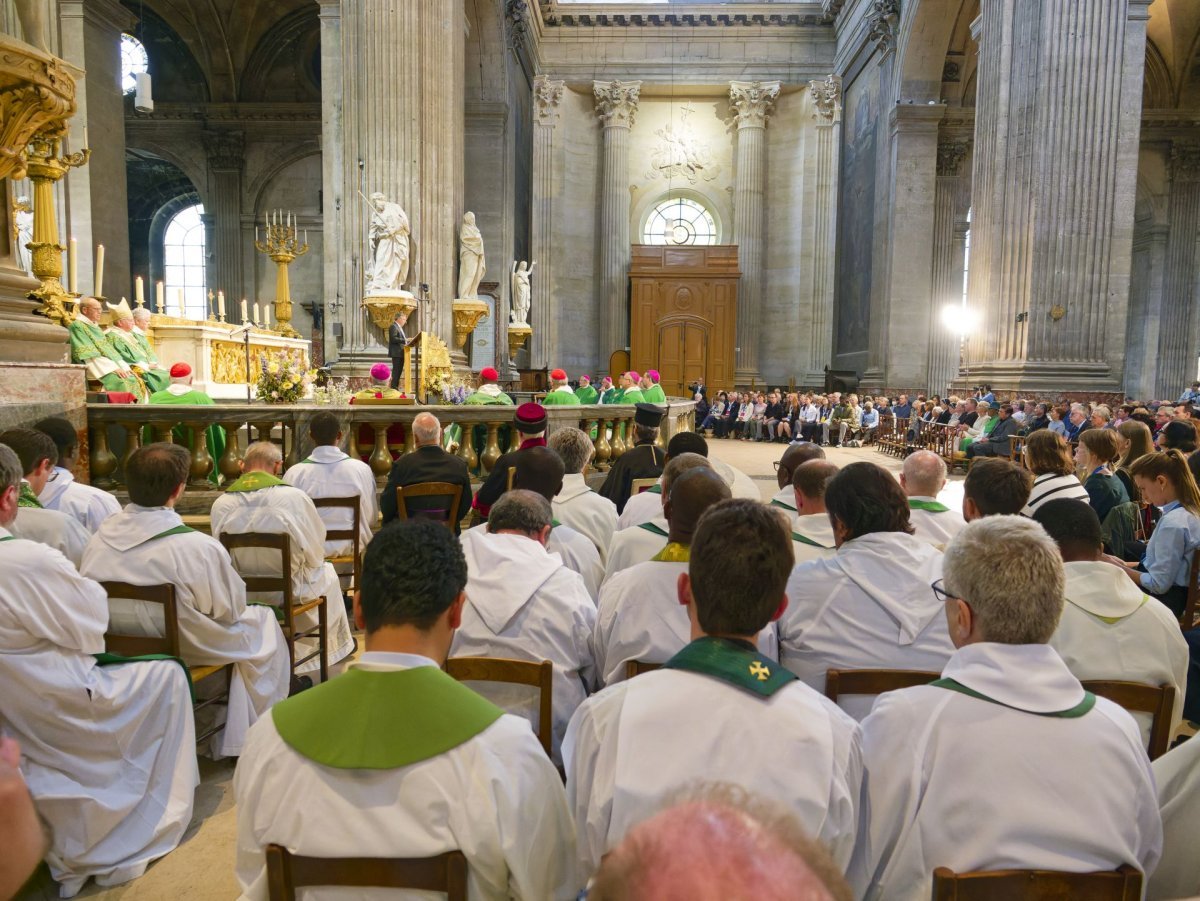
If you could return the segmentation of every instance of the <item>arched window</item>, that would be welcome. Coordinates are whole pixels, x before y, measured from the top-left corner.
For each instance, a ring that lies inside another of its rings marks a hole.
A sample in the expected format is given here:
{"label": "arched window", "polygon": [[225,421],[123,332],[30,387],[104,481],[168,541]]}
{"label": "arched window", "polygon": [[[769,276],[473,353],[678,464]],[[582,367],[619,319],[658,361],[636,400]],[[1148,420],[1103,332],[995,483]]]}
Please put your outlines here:
{"label": "arched window", "polygon": [[662,201],[655,206],[648,217],[643,233],[643,243],[655,245],[712,245],[718,242],[718,231],[714,217],[700,202],[686,197],[673,197]]}
{"label": "arched window", "polygon": [[177,308],[179,290],[184,292],[185,307],[188,318],[203,319],[207,317],[205,233],[202,217],[204,207],[198,204],[183,209],[174,215],[166,227],[164,238],[165,288],[167,309],[173,313]]}
{"label": "arched window", "polygon": [[125,33],[121,35],[121,83],[123,94],[134,94],[136,87],[136,75],[148,71],[148,55],[142,43],[132,35]]}

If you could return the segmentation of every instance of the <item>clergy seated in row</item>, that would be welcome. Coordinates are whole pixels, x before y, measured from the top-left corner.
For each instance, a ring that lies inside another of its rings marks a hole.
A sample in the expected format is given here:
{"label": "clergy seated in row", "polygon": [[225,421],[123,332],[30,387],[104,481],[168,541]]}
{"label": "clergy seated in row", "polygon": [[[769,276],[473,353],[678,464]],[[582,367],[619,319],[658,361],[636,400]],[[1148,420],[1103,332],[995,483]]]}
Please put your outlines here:
{"label": "clergy seated in row", "polygon": [[128,364],[123,360],[99,325],[102,314],[101,302],[93,297],[84,297],[79,301],[75,317],[68,327],[71,362],[85,365],[87,378],[99,382],[105,392],[131,394],[135,400],[145,400],[147,396],[141,383]]}
{"label": "clergy seated in row", "polygon": [[42,432],[30,429],[12,429],[0,434],[0,443],[8,445],[17,455],[25,475],[20,483],[17,516],[8,525],[9,531],[17,537],[44,544],[60,552],[77,568],[92,534],[73,517],[63,512],[45,508],[39,499],[54,472],[58,459],[57,447],[52,439]]}
{"label": "clergy seated in row", "polygon": [[780,507],[790,516],[795,516],[797,512],[794,495],[793,476],[797,467],[811,460],[825,459],[825,452],[818,442],[803,442],[788,445],[783,452],[780,459],[775,465],[777,479],[778,491],[770,500],[771,505]]}
{"label": "clergy seated in row", "polygon": [[[318,597],[326,598],[327,638],[326,646],[331,675],[335,665],[352,653],[355,647],[337,574],[332,565],[325,562],[325,527],[312,501],[304,492],[285,483],[278,476],[283,464],[279,447],[270,442],[254,442],[247,448],[242,465],[242,473],[211,506],[211,533],[217,540],[224,533],[263,533],[290,536],[292,601],[299,603]],[[232,552],[233,567],[243,576],[281,576],[281,553],[273,549],[239,548]],[[296,668],[297,675],[320,679],[319,657],[313,657]],[[317,627],[318,612],[313,608],[296,619],[296,629],[306,631]],[[316,651],[315,639],[302,639],[296,643],[296,658],[302,658]],[[277,593],[251,593],[247,600],[276,604],[281,602],[282,596]]]}
{"label": "clergy seated in row", "polygon": [[399,390],[390,386],[392,370],[386,363],[375,363],[369,370],[369,385],[354,394],[353,400],[398,400],[402,395]]}
{"label": "clergy seated in row", "polygon": [[[158,405],[190,405],[213,406],[214,402],[205,392],[193,387],[194,374],[190,364],[178,361],[169,369],[170,383],[166,388],[151,395],[148,403]],[[214,461],[219,461],[225,450],[225,431],[221,426],[214,424],[207,427],[205,432],[208,452]],[[172,429],[173,441],[181,446],[190,447],[193,440],[192,429],[184,425],[177,425]],[[208,480],[217,486],[220,478],[218,468],[214,465]],[[150,443],[153,439],[152,429],[148,426],[143,431],[143,442]]]}
{"label": "clergy seated in row", "polygon": [[[687,572],[693,535],[701,515],[714,505],[731,497],[728,487],[710,467],[697,467],[683,473],[674,480],[670,495],[663,500],[668,532],[667,545],[650,560],[620,571],[605,583],[600,596],[594,638],[597,667],[605,686],[626,679],[626,664],[635,661],[657,664],[665,663],[691,641],[690,623],[686,609],[680,604],[677,588],[679,577]],[[778,653],[774,630],[769,628],[761,631],[758,646],[761,653],[777,659]]]}
{"label": "clergy seated in row", "polygon": [[661,377],[659,371],[651,369],[644,374],[639,382],[639,387],[646,402],[653,404],[665,404],[667,400],[665,393],[659,383]]}
{"label": "clergy seated in row", "polygon": [[[71,562],[55,549],[15,536],[9,529],[17,513],[22,473],[14,451],[0,444],[0,607],[0,683],[5,735],[20,742],[22,775],[49,830],[50,845],[46,860],[63,898],[76,895],[91,876],[101,885],[118,885],[140,876],[148,864],[177,846],[191,818],[194,790],[199,780],[187,673],[176,661],[158,660],[101,666],[94,656],[104,651],[109,612],[104,588],[79,574]],[[11,851],[2,846],[0,858]]]}
{"label": "clergy seated in row", "polygon": [[499,379],[499,372],[494,367],[486,367],[480,372],[478,388],[463,401],[467,405],[514,405],[511,397],[502,391],[498,383]]}
{"label": "clergy seated in row", "polygon": [[558,428],[548,439],[548,447],[556,453],[563,463],[564,471],[562,486],[552,501],[553,514],[558,521],[582,534],[594,544],[602,563],[606,562],[610,543],[617,528],[618,517],[615,506],[610,500],[601,496],[588,485],[586,477],[596,448],[587,434],[575,427]]}
{"label": "clergy seated in row", "polygon": [[605,581],[610,580],[615,574],[636,564],[648,561],[664,548],[667,543],[669,528],[662,505],[670,493],[674,480],[684,472],[697,467],[712,469],[710,461],[701,454],[686,452],[673,456],[663,469],[661,484],[661,493],[654,495],[659,507],[655,518],[631,528],[618,531],[613,537],[605,567]]}
{"label": "clergy seated in row", "polygon": [[825,503],[825,493],[829,483],[839,472],[838,467],[823,458],[809,460],[797,466],[792,476],[793,502],[796,506],[796,514],[791,520],[791,534],[796,564],[833,557],[836,552],[837,542]]}
{"label": "clergy seated in row", "polygon": [[590,376],[585,374],[579,376],[578,382],[578,386],[574,391],[581,405],[590,405],[599,403],[599,393],[596,388],[592,386]]}
{"label": "clergy seated in row", "polygon": [[1019,515],[1028,504],[1034,480],[1033,473],[1005,459],[982,458],[972,464],[963,483],[964,494],[962,508],[963,517],[968,523],[988,516],[999,515]]}
{"label": "clergy seated in row", "polygon": [[624,901],[655,898],[758,899],[765,901],[788,899],[804,901],[852,901],[853,895],[839,867],[820,843],[811,838],[795,814],[775,800],[756,796],[731,783],[702,783],[674,794],[662,811],[632,827],[621,842],[605,857],[589,886],[587,901]]}
{"label": "clergy seated in row", "polygon": [[509,471],[514,467],[519,456],[530,448],[546,446],[547,415],[543,406],[532,402],[519,405],[513,413],[513,425],[523,437],[518,450],[504,453],[496,461],[486,479],[475,494],[473,506],[479,517],[487,518],[491,507],[508,487]]}
{"label": "clergy seated in row", "polygon": [[[415,450],[402,456],[393,463],[386,485],[379,499],[379,508],[385,525],[398,518],[397,488],[426,483],[443,482],[461,486],[458,520],[454,525],[455,534],[472,507],[472,491],[469,472],[466,462],[459,457],[444,450],[442,446],[443,432],[440,422],[432,413],[422,412],[414,418],[412,426]],[[445,499],[440,497],[424,498],[418,497],[407,500],[406,507],[410,516],[426,511],[445,509]]]}
{"label": "clergy seated in row", "polygon": [[[1187,642],[1173,613],[1158,600],[1149,596],[1118,567],[1104,560],[1101,524],[1096,512],[1084,501],[1060,498],[1041,505],[1033,517],[1057,543],[1064,564],[1066,602],[1056,631],[1049,642],[1079,680],[1124,680],[1152,685],[1171,684],[1176,691],[1171,723],[1171,733],[1181,721],[1186,689],[1189,658]],[[1149,740],[1151,720],[1150,713],[1137,713],[1145,744]]]}
{"label": "clergy seated in row", "polygon": [[967,524],[962,514],[937,500],[947,481],[947,469],[944,459],[938,454],[929,450],[920,450],[911,454],[905,459],[900,476],[900,484],[907,496],[910,509],[910,522],[917,537],[928,542],[940,550]]}
{"label": "clergy seated in row", "polygon": [[[456,538],[440,524],[420,519],[385,526],[365,553],[362,590],[355,603],[356,623],[366,630],[366,652],[345,674],[279,704],[252,729],[233,779],[238,822],[237,874],[245,899],[264,901],[268,898],[264,847],[276,842],[301,855],[399,858],[424,857],[460,849],[468,859],[468,896],[477,900],[573,898],[583,879],[576,872],[574,833],[560,778],[525,719],[508,715],[441,671],[457,630],[466,615],[467,564]],[[393,897],[394,891],[359,891],[358,898]]]}
{"label": "clergy seated in row", "polygon": [[580,399],[570,387],[566,372],[561,369],[554,369],[549,373],[550,389],[541,403],[546,406],[566,405],[571,406],[580,406]]}
{"label": "clergy seated in row", "polygon": [[[176,445],[159,442],[136,449],[124,465],[130,501],[122,511],[104,522],[89,544],[79,571],[97,582],[121,582],[146,586],[166,584],[174,585],[181,657],[189,667],[234,664],[224,729],[213,737],[211,748],[213,758],[239,756],[249,727],[274,704],[288,696],[291,672],[288,648],[271,607],[247,605],[245,585],[219,541],[185,525],[175,508],[185,491],[190,465],[189,451]],[[125,635],[162,635],[162,613],[157,604],[116,597],[107,602],[111,629]],[[220,679],[197,685],[198,692]]]}
{"label": "clergy seated in row", "polygon": [[[664,458],[664,466],[675,456],[684,453],[694,453],[709,459],[710,465],[725,482],[731,491],[732,497],[760,500],[761,494],[756,484],[748,476],[719,460],[710,457],[708,441],[698,432],[681,432],[670,438]],[[628,529],[661,517],[662,498],[662,480],[660,475],[658,485],[630,497],[618,519],[618,530]]]}
{"label": "clergy seated in row", "polygon": [[1200,868],[1197,864],[1195,841],[1200,831],[1200,742],[1193,737],[1156,760],[1152,763],[1163,824],[1163,849],[1162,856],[1149,881],[1147,895],[1148,899],[1174,899],[1200,896]]}
{"label": "clergy seated in row", "polygon": [[1087,692],[1049,643],[1063,612],[1064,574],[1057,547],[1040,525],[1020,516],[997,516],[970,523],[945,549],[944,578],[934,582],[955,649],[936,683],[881,694],[862,726],[864,762],[868,777],[864,820],[850,873],[859,899],[929,898],[932,870],[943,866],[957,872],[1022,868],[1080,872],[1112,870],[1125,863],[1152,874],[1163,847],[1163,829],[1150,765],[1135,719],[1117,704]]}
{"label": "clergy seated in row", "polygon": [[113,323],[105,332],[113,348],[128,367],[134,371],[143,381],[148,392],[152,394],[166,388],[169,383],[169,376],[167,371],[157,360],[144,335],[139,336],[134,327],[134,313],[130,308],[126,299],[122,298],[121,303],[107,305],[113,317]]}
{"label": "clergy seated in row", "polygon": [[[586,695],[598,685],[592,638],[597,609],[580,575],[567,567],[559,555],[547,549],[553,522],[550,502],[533,491],[515,489],[505,494],[493,507],[486,527],[465,532],[461,542],[468,566],[467,603],[463,609],[461,626],[456,634],[450,656],[480,656],[554,663],[552,752],[556,763],[560,761],[560,745],[569,719]],[[535,730],[539,727],[536,691],[528,687],[479,683],[475,688],[498,705],[529,720]]]}
{"label": "clergy seated in row", "polygon": [[76,480],[71,470],[79,464],[80,444],[75,427],[63,417],[48,417],[34,424],[34,429],[49,436],[57,448],[58,460],[38,498],[44,508],[57,511],[72,517],[90,532],[94,532],[106,518],[120,511],[120,504],[112,494]]}
{"label": "clergy seated in row", "polygon": [[[329,411],[319,411],[309,422],[309,435],[314,445],[312,452],[298,464],[288,469],[282,478],[286,483],[302,491],[312,499],[358,496],[360,550],[365,550],[373,535],[372,528],[378,517],[375,478],[370,466],[359,459],[352,458],[340,449],[344,436],[337,416]],[[318,508],[318,513],[327,531],[350,530],[353,519],[353,512],[345,507]],[[352,543],[348,538],[338,541],[325,540],[326,557],[352,554]]]}
{"label": "clergy seated in row", "polygon": [[[823,691],[828,669],[888,668],[939,671],[953,651],[941,603],[928,586],[941,576],[942,554],[913,534],[907,500],[894,475],[873,463],[860,462],[846,465],[826,486],[824,500],[837,549],[833,556],[796,565],[787,586],[788,608],[778,624],[782,662],[818,691]],[[840,703],[859,720],[868,713],[873,699],[868,696],[849,696]]]}
{"label": "clergy seated in row", "polygon": [[738,499],[722,501],[702,515],[691,544],[688,570],[677,581],[678,600],[687,606],[692,640],[662,668],[613,685],[584,702],[572,720],[563,746],[568,798],[574,816],[583,869],[594,869],[635,824],[654,813],[663,794],[699,780],[728,781],[783,803],[830,851],[841,868],[849,862],[855,839],[863,774],[859,727],[846,713],[756,648],[756,639],[788,606],[785,588],[794,561],[784,515],[758,502]]}
{"label": "clergy seated in row", "polygon": [[664,409],[650,404],[637,402],[634,420],[634,446],[619,457],[612,465],[600,490],[600,494],[613,502],[619,513],[623,511],[632,493],[632,483],[634,479],[657,478],[662,474],[666,455],[655,443],[658,437],[660,423],[665,413]]}

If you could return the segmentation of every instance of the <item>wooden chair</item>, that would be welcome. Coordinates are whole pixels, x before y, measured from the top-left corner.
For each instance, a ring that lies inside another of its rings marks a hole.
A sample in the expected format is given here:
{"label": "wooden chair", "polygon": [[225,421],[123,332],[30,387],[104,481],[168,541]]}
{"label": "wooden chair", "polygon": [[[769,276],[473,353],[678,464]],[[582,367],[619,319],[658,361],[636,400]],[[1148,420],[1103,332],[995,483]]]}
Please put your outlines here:
{"label": "wooden chair", "polygon": [[[283,633],[288,645],[293,674],[298,666],[318,656],[322,682],[328,680],[328,615],[327,600],[324,596],[296,601],[292,595],[290,537],[286,534],[248,533],[225,533],[220,535],[220,541],[231,554],[238,549],[258,549],[279,550],[281,557],[281,576],[243,576],[248,594],[265,593],[282,593],[283,599],[277,606],[282,614]],[[295,644],[298,639],[317,638],[318,649],[300,659],[296,659]],[[295,623],[296,617],[316,609],[318,621],[318,628],[299,631]]]}
{"label": "wooden chair", "polygon": [[1194,629],[1197,623],[1197,611],[1200,600],[1200,548],[1193,552],[1190,570],[1187,597],[1184,610],[1179,619],[1181,628],[1185,632]]}
{"label": "wooden chair", "polygon": [[631,496],[642,493],[654,487],[659,484],[659,478],[642,478],[631,480]]}
{"label": "wooden chair", "polygon": [[513,488],[515,477],[515,466],[510,466],[506,473],[506,491],[511,491]]}
{"label": "wooden chair", "polygon": [[1027,870],[984,871],[957,873],[945,867],[936,868],[933,874],[932,901],[1067,901],[1071,899],[1086,899],[1090,901],[1140,901],[1144,874],[1129,865],[1123,865],[1116,870],[1086,873],[1067,873],[1055,871]]}
{"label": "wooden chair", "polygon": [[551,753],[553,729],[552,705],[553,665],[550,661],[532,662],[503,658],[475,657],[449,657],[444,667],[446,672],[458,681],[484,681],[533,686],[539,689],[539,727],[537,731],[538,738],[549,757]]}
{"label": "wooden chair", "polygon": [[1175,691],[1173,686],[1165,684],[1157,686],[1127,681],[1089,680],[1081,682],[1084,688],[1096,695],[1107,698],[1130,712],[1146,712],[1152,714],[1148,753],[1151,761],[1166,753],[1170,742]]}
{"label": "wooden chair", "polygon": [[627,679],[631,679],[638,675],[660,669],[663,664],[652,663],[635,660],[633,661],[627,661],[625,673]]}
{"label": "wooden chair", "polygon": [[890,669],[858,669],[854,670],[827,670],[825,693],[830,700],[837,702],[840,695],[876,695],[895,690],[928,684],[942,677],[939,672]]}
{"label": "wooden chair", "polygon": [[[454,531],[459,519],[460,505],[462,501],[462,485],[443,482],[429,482],[396,487],[397,512],[400,519],[406,519],[419,517],[431,519],[440,522],[448,528]],[[406,501],[416,498],[437,498],[446,498],[448,502],[445,507],[434,507],[409,511]]]}
{"label": "wooden chair", "polygon": [[[121,582],[100,582],[110,599],[123,599],[159,605],[162,607],[164,628],[162,637],[119,633],[109,630],[105,635],[105,647],[108,652],[122,656],[133,657],[151,654],[163,654],[174,657],[181,657],[177,605],[174,584],[139,586]],[[225,664],[188,666],[192,686],[219,673],[225,675],[224,690],[210,697],[196,700],[193,704],[194,713],[212,706],[228,705],[233,669],[233,663]],[[223,721],[201,734],[197,734],[195,743],[200,744],[224,729]]]}
{"label": "wooden chair", "polygon": [[265,850],[269,901],[296,901],[296,889],[314,886],[374,887],[416,890],[446,893],[449,901],[467,901],[468,868],[466,858],[460,850],[426,858],[319,858],[293,854],[281,845],[269,844]]}
{"label": "wooden chair", "polygon": [[361,526],[361,498],[357,495],[348,497],[331,497],[314,499],[314,504],[318,509],[327,508],[348,508],[351,512],[352,521],[350,529],[326,529],[326,541],[341,541],[348,540],[352,542],[351,554],[327,556],[325,561],[336,565],[353,564],[352,579],[345,593],[351,598],[360,585],[362,554],[360,530]]}

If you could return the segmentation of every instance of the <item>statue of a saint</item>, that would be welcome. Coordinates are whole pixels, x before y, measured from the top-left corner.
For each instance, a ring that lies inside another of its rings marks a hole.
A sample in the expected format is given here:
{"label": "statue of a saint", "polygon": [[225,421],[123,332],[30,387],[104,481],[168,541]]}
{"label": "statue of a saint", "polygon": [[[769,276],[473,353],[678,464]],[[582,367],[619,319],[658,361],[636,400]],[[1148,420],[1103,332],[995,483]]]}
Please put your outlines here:
{"label": "statue of a saint", "polygon": [[16,241],[15,254],[22,270],[32,275],[32,265],[31,252],[26,246],[33,241],[33,224],[34,216],[31,206],[27,197],[22,196],[14,203],[14,220],[16,235]]}
{"label": "statue of a saint", "polygon": [[25,42],[45,53],[50,54],[50,49],[47,43],[46,30],[47,13],[45,0],[14,0],[14,4]]}
{"label": "statue of a saint", "polygon": [[511,325],[528,325],[528,318],[530,307],[530,279],[533,268],[536,264],[523,261],[518,262],[514,261],[511,279]]}
{"label": "statue of a saint", "polygon": [[406,213],[398,203],[391,202],[380,192],[371,193],[370,200],[373,209],[369,234],[373,261],[367,267],[365,296],[395,296],[401,292],[408,275],[410,223]]}
{"label": "statue of a saint", "polygon": [[484,249],[480,229],[476,226],[474,213],[469,211],[464,214],[460,232],[458,293],[457,297],[463,299],[474,299],[478,297],[479,284],[486,270]]}

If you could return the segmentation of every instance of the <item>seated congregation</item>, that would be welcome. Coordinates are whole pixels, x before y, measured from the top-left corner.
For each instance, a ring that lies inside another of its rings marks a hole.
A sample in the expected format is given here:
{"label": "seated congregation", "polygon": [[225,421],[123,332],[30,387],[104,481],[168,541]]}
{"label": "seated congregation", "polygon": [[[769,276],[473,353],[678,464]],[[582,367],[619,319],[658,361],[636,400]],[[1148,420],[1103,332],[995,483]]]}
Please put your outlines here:
{"label": "seated congregation", "polygon": [[[1200,740],[1169,745],[1185,719],[1200,720],[1200,634],[1186,616],[1200,531],[1200,494],[1183,447],[1155,450],[1139,433],[1102,425],[1073,437],[1045,427],[1025,436],[1021,455],[971,453],[960,506],[943,503],[952,457],[915,446],[894,474],[860,453],[839,467],[822,445],[865,440],[881,418],[796,418],[792,407],[726,424],[727,396],[706,412],[714,433],[786,440],[767,503],[751,479],[713,456],[701,432],[681,432],[659,447],[659,408],[640,403],[631,448],[593,489],[591,436],[577,428],[548,429],[540,404],[512,408],[521,447],[502,456],[477,491],[431,411],[413,419],[414,450],[397,458],[380,494],[368,465],[342,452],[344,434],[332,412],[310,418],[311,455],[285,472],[279,446],[266,440],[247,447],[242,472],[211,506],[211,536],[186,525],[176,509],[188,483],[189,454],[174,444],[145,444],[126,459],[127,505],[70,478],[75,431],[62,419],[0,433],[0,849],[0,897],[15,892],[41,859],[65,896],[134,879],[180,843],[193,816],[199,755],[235,759],[236,877],[244,898],[268,899],[315,858],[434,859],[448,877],[404,886],[446,891],[456,878],[470,899],[720,898],[922,899],[966,873],[1031,869],[1133,882],[1151,900],[1200,895]],[[359,861],[357,898],[388,883]],[[1129,504],[1139,509],[1124,531],[1113,525]],[[981,447],[1001,440],[991,429],[970,438]]]}

